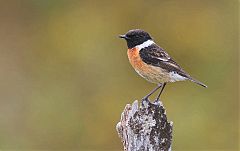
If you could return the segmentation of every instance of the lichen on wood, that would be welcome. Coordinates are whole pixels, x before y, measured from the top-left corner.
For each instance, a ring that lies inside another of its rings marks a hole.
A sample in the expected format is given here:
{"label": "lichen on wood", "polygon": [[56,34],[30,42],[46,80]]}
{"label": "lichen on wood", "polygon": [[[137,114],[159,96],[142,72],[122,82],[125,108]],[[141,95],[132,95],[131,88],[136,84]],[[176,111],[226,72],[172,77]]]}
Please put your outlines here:
{"label": "lichen on wood", "polygon": [[149,100],[143,100],[140,108],[137,100],[131,105],[127,104],[121,116],[120,122],[118,123],[116,127],[118,134],[121,139],[123,143],[124,149],[126,151],[171,151],[172,135],[172,129],[173,125],[172,122],[168,122],[165,109],[160,101],[152,103],[149,102]]}

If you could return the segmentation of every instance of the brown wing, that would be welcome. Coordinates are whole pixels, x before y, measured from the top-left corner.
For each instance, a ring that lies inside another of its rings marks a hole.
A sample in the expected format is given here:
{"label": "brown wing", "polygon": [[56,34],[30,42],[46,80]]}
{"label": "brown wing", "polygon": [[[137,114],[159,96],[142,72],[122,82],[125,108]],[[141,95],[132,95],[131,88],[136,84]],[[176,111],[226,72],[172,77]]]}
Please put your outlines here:
{"label": "brown wing", "polygon": [[182,76],[187,78],[191,78],[190,77],[175,61],[171,59],[171,58],[162,48],[155,44],[151,45],[151,46],[141,49],[139,53],[140,53],[140,56],[144,63],[151,64],[151,65],[159,67],[168,71],[168,72],[172,72],[172,71],[177,73]]}

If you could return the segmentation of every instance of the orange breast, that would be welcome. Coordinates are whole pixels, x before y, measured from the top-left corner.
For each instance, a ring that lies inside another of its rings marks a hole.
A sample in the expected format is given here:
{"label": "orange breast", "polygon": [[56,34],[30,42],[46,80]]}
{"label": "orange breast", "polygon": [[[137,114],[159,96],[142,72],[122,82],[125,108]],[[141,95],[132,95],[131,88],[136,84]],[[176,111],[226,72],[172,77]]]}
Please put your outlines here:
{"label": "orange breast", "polygon": [[169,77],[165,70],[162,70],[161,68],[150,65],[147,64],[143,62],[139,54],[139,50],[136,48],[131,48],[133,49],[128,49],[128,52],[127,52],[129,60],[134,69],[138,72],[137,73],[147,80],[153,83],[160,83],[169,81]]}
{"label": "orange breast", "polygon": [[144,67],[144,63],[141,59],[139,54],[139,50],[136,48],[131,48],[133,49],[128,49],[128,52],[127,52],[129,60],[131,64],[134,68],[138,70]]}

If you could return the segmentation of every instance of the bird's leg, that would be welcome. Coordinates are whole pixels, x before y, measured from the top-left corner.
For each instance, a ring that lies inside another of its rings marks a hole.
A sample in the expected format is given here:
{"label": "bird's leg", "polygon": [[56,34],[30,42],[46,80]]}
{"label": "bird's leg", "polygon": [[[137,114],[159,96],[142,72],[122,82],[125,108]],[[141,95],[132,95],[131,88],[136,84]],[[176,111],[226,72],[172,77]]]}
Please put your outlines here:
{"label": "bird's leg", "polygon": [[162,87],[162,84],[159,84],[156,88],[152,90],[149,94],[145,96],[142,100],[147,100],[148,102],[148,98],[161,87]]}
{"label": "bird's leg", "polygon": [[158,95],[156,100],[155,101],[155,102],[159,101],[160,96],[162,93],[166,85],[166,81],[164,84],[163,82],[163,85],[159,94]]}

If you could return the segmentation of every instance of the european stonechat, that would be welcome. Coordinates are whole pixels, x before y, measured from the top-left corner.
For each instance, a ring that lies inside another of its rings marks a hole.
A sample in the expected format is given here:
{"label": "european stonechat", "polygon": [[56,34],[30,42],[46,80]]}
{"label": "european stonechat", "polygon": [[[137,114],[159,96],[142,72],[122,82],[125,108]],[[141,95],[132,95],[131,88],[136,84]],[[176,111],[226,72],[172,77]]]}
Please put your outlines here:
{"label": "european stonechat", "polygon": [[152,83],[155,83],[159,85],[156,88],[143,98],[144,100],[148,100],[148,97],[151,95],[161,87],[163,88],[161,90],[157,97],[157,101],[159,100],[160,96],[162,93],[164,88],[168,82],[172,82],[189,80],[204,87],[208,87],[206,85],[199,81],[195,79],[194,79],[186,72],[169,56],[167,52],[163,51],[165,50],[159,46],[153,41],[152,37],[148,33],[144,31],[139,29],[134,29],[136,30],[132,30],[128,31],[125,35],[121,35],[118,37],[125,39],[127,43],[128,50],[127,52],[129,60],[131,64],[137,73],[148,81]]}

